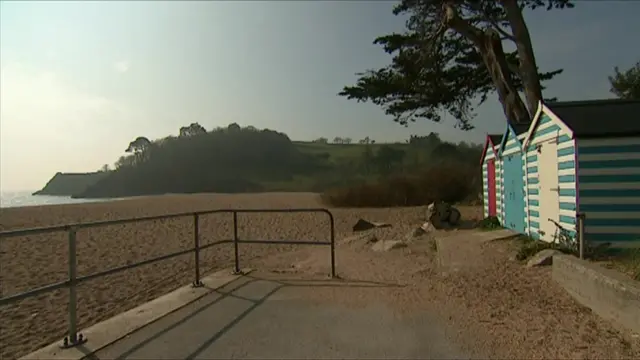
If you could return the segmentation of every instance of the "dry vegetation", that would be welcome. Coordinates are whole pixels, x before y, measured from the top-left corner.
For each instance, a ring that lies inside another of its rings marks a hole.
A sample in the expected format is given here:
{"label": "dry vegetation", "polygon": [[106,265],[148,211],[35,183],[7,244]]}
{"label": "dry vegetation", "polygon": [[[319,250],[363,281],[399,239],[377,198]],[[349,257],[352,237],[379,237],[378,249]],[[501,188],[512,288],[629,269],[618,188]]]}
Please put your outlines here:
{"label": "dry vegetation", "polygon": [[[505,260],[513,250],[503,243],[492,243],[481,249],[467,249],[481,264],[472,271],[444,277],[440,275],[432,242],[417,243],[409,247],[387,253],[372,253],[364,244],[339,242],[337,257],[339,275],[351,279],[400,282],[410,286],[376,291],[374,299],[386,301],[408,315],[413,311],[436,311],[456,329],[462,329],[457,339],[477,352],[495,357],[528,358],[636,357],[640,354],[634,344],[627,341],[608,324],[577,305],[561,289],[551,282],[547,269],[523,269],[519,263]],[[316,194],[248,194],[244,195],[171,195],[114,202],[43,207],[1,209],[0,230],[85,221],[113,219],[220,208],[279,208],[320,207]],[[83,275],[191,247],[193,240],[192,218],[177,219],[82,230],[78,236],[78,272]],[[80,328],[96,323],[192,281],[193,277],[193,257],[188,255],[82,283],[78,291]],[[63,233],[48,235],[3,239],[0,243],[0,282],[4,296],[65,279],[67,270],[67,239]],[[0,358],[15,358],[63,337],[66,330],[67,291],[61,290],[0,308]],[[243,245],[241,249],[241,265],[273,271],[279,277],[284,272],[323,276],[329,269],[327,248],[312,247]],[[323,214],[254,214],[239,216],[239,236],[243,239],[286,239],[326,240],[328,236],[328,220]],[[376,230],[381,239],[403,238],[410,229],[422,220],[424,208],[333,209],[339,240],[351,233],[351,227],[359,217],[392,223],[394,227]],[[206,216],[200,223],[200,233],[205,243],[232,237],[231,215]],[[204,250],[201,263],[203,272],[230,266],[232,259],[231,245]],[[353,297],[339,290],[327,290],[325,300],[349,303],[372,300],[372,296]],[[480,209],[462,207],[463,217],[478,220],[482,214]],[[446,233],[451,236],[465,232],[460,230]],[[317,292],[309,295],[321,301]]]}
{"label": "dry vegetation", "polygon": [[413,206],[431,203],[435,201],[444,201],[450,203],[472,203],[478,200],[478,195],[481,191],[481,181],[478,177],[476,168],[464,166],[458,163],[436,165],[414,174],[402,174],[389,177],[385,177],[372,181],[335,188],[325,191],[322,195],[323,202],[331,206],[340,207],[378,207]]}

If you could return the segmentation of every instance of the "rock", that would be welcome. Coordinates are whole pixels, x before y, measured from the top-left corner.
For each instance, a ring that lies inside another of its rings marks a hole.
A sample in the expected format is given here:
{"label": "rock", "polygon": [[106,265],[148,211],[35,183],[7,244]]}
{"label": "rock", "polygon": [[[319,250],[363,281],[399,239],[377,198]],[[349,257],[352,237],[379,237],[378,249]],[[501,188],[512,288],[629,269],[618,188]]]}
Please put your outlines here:
{"label": "rock", "polygon": [[348,243],[360,242],[369,243],[373,243],[378,241],[378,238],[377,238],[375,233],[371,231],[372,232],[360,233],[350,236],[349,236],[343,239],[343,242]]}
{"label": "rock", "polygon": [[393,249],[396,249],[406,247],[407,245],[405,242],[397,240],[382,240],[384,241],[379,241],[373,244],[372,248],[370,248],[374,251],[378,252],[389,251]]}
{"label": "rock", "polygon": [[432,216],[435,211],[435,203],[432,203],[427,206],[427,207],[425,215],[426,215],[425,217],[426,221],[430,221],[429,220]]}
{"label": "rock", "polygon": [[449,217],[451,209],[451,207],[449,204],[442,202],[437,202],[439,203],[435,203],[435,213],[440,217],[441,221],[446,221]]}
{"label": "rock", "polygon": [[454,225],[454,226],[459,224],[461,218],[461,214],[459,210],[457,208],[451,207],[449,216],[448,220],[449,224]]}
{"label": "rock", "polygon": [[429,222],[425,222],[420,228],[426,232],[428,233],[434,231],[435,229],[435,227]]}
{"label": "rock", "polygon": [[560,253],[559,251],[552,249],[546,249],[537,253],[531,258],[528,261],[526,265],[527,267],[542,266],[551,265],[553,260],[553,256]]}
{"label": "rock", "polygon": [[426,232],[420,227],[418,227],[413,229],[406,235],[405,240],[409,242],[414,240],[414,239],[419,237],[425,234]]}
{"label": "rock", "polygon": [[356,232],[363,231],[375,228],[389,227],[392,225],[387,223],[371,222],[363,219],[359,219],[355,225],[353,227],[353,232]]}

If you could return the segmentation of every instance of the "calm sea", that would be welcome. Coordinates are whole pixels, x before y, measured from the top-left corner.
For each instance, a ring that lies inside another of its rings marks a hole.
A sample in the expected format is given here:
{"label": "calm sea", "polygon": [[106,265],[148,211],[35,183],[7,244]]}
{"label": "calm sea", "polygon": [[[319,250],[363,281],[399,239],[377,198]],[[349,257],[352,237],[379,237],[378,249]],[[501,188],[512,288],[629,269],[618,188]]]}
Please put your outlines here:
{"label": "calm sea", "polygon": [[34,191],[4,191],[0,193],[0,208],[47,205],[81,203],[103,201],[108,201],[112,199],[72,199],[71,197],[57,196],[46,196],[42,195],[34,196],[30,194]]}

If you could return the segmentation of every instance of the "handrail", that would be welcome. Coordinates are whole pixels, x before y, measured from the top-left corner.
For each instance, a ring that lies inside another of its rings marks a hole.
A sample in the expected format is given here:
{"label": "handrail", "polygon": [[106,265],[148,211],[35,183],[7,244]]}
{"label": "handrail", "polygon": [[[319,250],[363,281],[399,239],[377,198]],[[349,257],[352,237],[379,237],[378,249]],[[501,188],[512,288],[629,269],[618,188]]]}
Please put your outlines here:
{"label": "handrail", "polygon": [[[335,223],[333,215],[327,208],[292,208],[290,209],[221,209],[193,212],[188,212],[133,218],[99,221],[4,231],[0,232],[0,241],[4,238],[40,234],[61,231],[68,231],[68,247],[69,251],[68,266],[69,279],[65,281],[47,285],[27,291],[0,298],[0,307],[28,298],[63,288],[69,288],[69,324],[68,335],[63,340],[62,348],[71,347],[84,343],[88,340],[77,332],[77,301],[76,288],[79,283],[156,262],[191,253],[195,254],[195,279],[191,286],[198,287],[203,286],[200,274],[200,251],[217,245],[234,243],[234,273],[240,274],[239,255],[239,244],[277,244],[300,245],[321,245],[330,246],[330,255],[331,277],[336,278],[335,261]],[[194,235],[194,244],[192,248],[113,268],[83,276],[77,276],[76,243],[76,234],[79,229],[111,225],[177,218],[188,216],[193,216]],[[330,241],[319,242],[321,241],[247,240],[240,240],[238,236],[237,219],[237,213],[313,213],[311,212],[328,214],[330,222]],[[218,213],[231,213],[233,217],[234,236],[232,240],[222,240],[204,245],[200,245],[199,217],[203,215],[215,214]]]}

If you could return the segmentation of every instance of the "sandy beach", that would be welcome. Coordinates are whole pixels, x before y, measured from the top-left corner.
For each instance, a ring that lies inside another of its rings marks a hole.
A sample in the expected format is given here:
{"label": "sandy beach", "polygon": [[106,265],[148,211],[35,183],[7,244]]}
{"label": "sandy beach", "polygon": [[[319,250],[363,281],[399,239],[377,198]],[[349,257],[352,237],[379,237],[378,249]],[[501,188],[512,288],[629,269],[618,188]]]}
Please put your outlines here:
{"label": "sandy beach", "polygon": [[[47,206],[1,209],[0,230],[6,230],[74,223],[230,208],[305,208],[322,207],[315,193],[270,193],[266,194],[225,195],[221,194],[169,195],[99,203]],[[180,218],[100,227],[79,230],[77,237],[78,276],[82,276],[193,247],[193,217]],[[193,281],[194,276],[193,255],[189,254],[85,282],[78,289],[78,319],[80,329],[96,323]],[[0,292],[5,296],[68,279],[68,258],[67,235],[64,231],[46,234],[3,239],[0,243]],[[12,358],[23,355],[54,341],[61,340],[67,330],[68,290],[62,289],[1,308],[0,354],[2,358]],[[325,241],[329,239],[329,221],[325,214],[303,213],[277,214],[239,214],[238,219],[239,238],[244,239],[269,240],[308,240]],[[336,234],[347,233],[360,216],[395,223],[415,223],[420,220],[421,208],[381,209],[333,210],[336,220]],[[202,244],[233,238],[232,214],[215,214],[201,217],[199,227]],[[232,246],[225,245],[205,249],[201,254],[201,272],[205,273],[232,265],[233,257]],[[241,266],[250,265],[253,259],[300,247],[281,245],[240,245]]]}
{"label": "sandy beach", "polygon": [[[424,239],[406,248],[384,253],[372,252],[370,243],[344,241],[358,218],[391,223],[392,227],[375,230],[379,239],[403,239],[424,217],[424,207],[407,208],[359,209],[330,209],[334,213],[338,248],[336,252],[338,274],[344,278],[407,284],[403,290],[393,289],[352,298],[337,290],[324,299],[312,292],[308,295],[319,301],[342,302],[356,306],[372,301],[384,301],[405,314],[436,309],[447,323],[459,330],[456,337],[477,353],[494,358],[637,358],[640,354],[640,344],[578,304],[562,289],[551,281],[550,268],[527,269],[512,259],[515,249],[507,243],[496,242],[477,249],[467,249],[469,261],[477,262],[474,271],[443,275],[438,267],[437,252]],[[230,208],[322,208],[315,193],[272,193],[234,195],[170,195],[100,203],[2,209],[0,213],[0,229],[4,230],[61,224]],[[193,217],[175,219],[84,229],[78,233],[78,275],[85,275],[193,247]],[[194,281],[193,254],[183,256],[84,282],[78,289],[78,317],[80,330]],[[12,360],[66,336],[68,291],[63,289],[0,308],[0,357]],[[0,282],[3,296],[67,279],[67,233],[53,234],[4,239],[0,243]],[[279,276],[327,276],[329,269],[329,252],[327,248],[278,245],[245,245],[240,246],[241,265]],[[323,241],[329,239],[329,226],[326,214],[241,214],[238,218],[239,238],[244,239],[269,240],[310,240]],[[200,219],[200,233],[203,244],[233,238],[231,214],[215,214]],[[231,266],[233,259],[232,245],[209,248],[201,253],[201,270],[203,274]],[[459,207],[465,220],[478,220],[482,215],[479,207]],[[450,236],[472,230],[455,230],[447,232],[438,232],[436,236]]]}

